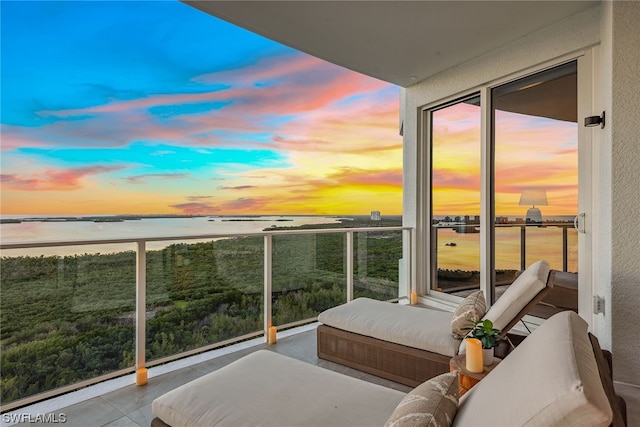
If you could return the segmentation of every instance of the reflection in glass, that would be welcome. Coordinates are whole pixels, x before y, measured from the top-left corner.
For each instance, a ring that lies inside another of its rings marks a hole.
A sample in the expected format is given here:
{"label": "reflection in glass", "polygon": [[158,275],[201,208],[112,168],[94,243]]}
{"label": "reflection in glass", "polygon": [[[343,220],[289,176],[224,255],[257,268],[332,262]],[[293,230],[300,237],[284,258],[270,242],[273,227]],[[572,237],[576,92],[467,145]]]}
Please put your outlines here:
{"label": "reflection in glass", "polygon": [[263,290],[263,239],[259,237],[238,237],[201,242],[171,243],[162,249],[147,251],[147,321],[146,325],[147,339],[147,360],[151,361],[170,356],[262,330],[263,320],[262,312]]}
{"label": "reflection in glass", "polygon": [[38,256],[22,255],[21,250],[3,250],[0,268],[1,276],[0,321],[1,358],[2,374],[1,399],[4,404],[134,366],[135,296],[135,254],[131,244],[120,244],[119,252],[102,254],[88,253],[93,247],[70,246],[62,248],[65,255],[52,254],[57,248],[47,248],[48,255]]}
{"label": "reflection in glass", "polygon": [[273,240],[273,279],[272,283],[273,295],[273,324],[282,325],[314,318],[322,311],[340,304],[346,302],[345,237],[344,233],[322,233],[320,234],[284,235],[274,235]]}
{"label": "reflection in glass", "polygon": [[[571,62],[492,89],[494,165],[495,253],[496,286],[511,283],[518,271],[540,259],[548,260],[552,269],[577,272],[577,253],[575,233],[571,226],[578,207],[577,64]],[[500,295],[500,289],[496,289],[496,295]]]}
{"label": "reflection in glass", "polygon": [[361,232],[355,233],[354,244],[355,263],[354,268],[354,298],[365,297],[381,300],[389,300],[399,298],[399,261],[402,257],[402,231],[381,231],[379,232]]}
{"label": "reflection in glass", "polygon": [[479,249],[480,213],[481,118],[479,96],[475,96],[447,105],[431,112],[432,145],[431,150],[431,202],[432,224],[431,247],[432,270],[431,274],[432,288],[440,291],[458,293],[479,288],[480,253]]}

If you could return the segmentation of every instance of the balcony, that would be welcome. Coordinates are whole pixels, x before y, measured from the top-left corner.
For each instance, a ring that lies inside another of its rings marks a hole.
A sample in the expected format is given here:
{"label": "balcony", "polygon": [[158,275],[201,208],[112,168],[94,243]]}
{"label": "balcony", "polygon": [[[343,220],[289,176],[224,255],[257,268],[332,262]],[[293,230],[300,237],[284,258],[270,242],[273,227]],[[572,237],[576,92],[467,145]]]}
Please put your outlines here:
{"label": "balcony", "polygon": [[193,355],[258,338],[264,342],[272,325],[282,331],[314,322],[321,311],[360,296],[394,301],[408,294],[409,263],[403,262],[403,252],[408,253],[412,230],[404,227],[372,227],[366,228],[267,231],[259,233],[28,243],[2,244],[2,412],[11,410],[100,382],[161,365]]}
{"label": "balcony", "polygon": [[[24,244],[3,244],[3,348],[5,344],[6,318],[13,317],[36,326],[37,332],[30,340],[14,332],[9,339],[25,342],[41,351],[35,355],[42,358],[47,345],[73,340],[69,335],[88,335],[72,350],[64,349],[52,363],[52,370],[42,383],[49,389],[11,400],[3,398],[2,425],[46,419],[51,423],[63,416],[67,425],[150,425],[152,400],[169,390],[223,366],[251,352],[265,348],[352,376],[407,392],[408,387],[316,358],[315,317],[319,311],[359,296],[365,296],[392,301],[404,299],[410,290],[406,277],[411,277],[410,263],[404,262],[403,251],[409,257],[413,230],[404,226],[383,228],[273,231],[243,235],[216,235],[100,241],[77,241]],[[38,302],[29,313],[17,312],[17,306],[8,304],[4,292],[15,283],[21,283],[20,292],[29,301]],[[92,366],[84,378],[64,384],[75,358],[87,364],[98,361],[116,362],[102,367]],[[212,277],[232,283],[241,295],[230,294],[234,302],[219,301],[215,307],[210,305],[223,290],[203,279]],[[30,258],[32,264],[25,272],[5,267],[4,262],[16,262],[22,250],[46,252],[42,257]],[[56,304],[64,304],[65,313],[77,317],[76,327],[65,316],[35,325],[36,316],[51,313]],[[189,305],[205,306],[210,321],[188,322]],[[632,409],[640,399],[629,386],[617,385]],[[148,385],[138,388],[134,374],[139,367],[148,367]],[[265,343],[271,325],[278,326],[278,343]],[[117,332],[115,343],[104,342],[106,331]],[[172,320],[160,329],[153,321],[164,316]],[[189,330],[197,339],[189,343],[180,341]],[[106,247],[116,252],[99,255],[89,253]],[[96,324],[85,324],[90,313],[100,318]],[[12,385],[5,382],[7,367],[3,359],[3,390]],[[90,351],[92,347],[105,350],[96,357]],[[97,274],[105,268],[111,273],[103,279]],[[170,316],[171,308],[176,307],[179,315]],[[49,291],[38,298],[38,288]],[[27,358],[30,352],[24,351],[19,356]],[[33,385],[32,377],[24,381]],[[23,366],[35,360],[28,358]]]}
{"label": "balcony", "polygon": [[32,420],[40,414],[52,414],[59,417],[63,414],[67,421],[64,425],[81,427],[92,426],[149,426],[152,418],[151,403],[154,399],[172,389],[208,373],[223,367],[247,354],[262,349],[266,349],[351,376],[384,386],[407,392],[412,388],[324,360],[318,359],[316,355],[316,346],[315,323],[307,326],[298,327],[278,334],[278,343],[271,345],[265,344],[263,339],[258,338],[153,368],[149,369],[149,381],[146,386],[140,387],[135,385],[132,375],[112,380],[66,395],[58,397],[4,414],[8,419],[1,425],[9,425],[9,417],[26,417],[30,415]]}

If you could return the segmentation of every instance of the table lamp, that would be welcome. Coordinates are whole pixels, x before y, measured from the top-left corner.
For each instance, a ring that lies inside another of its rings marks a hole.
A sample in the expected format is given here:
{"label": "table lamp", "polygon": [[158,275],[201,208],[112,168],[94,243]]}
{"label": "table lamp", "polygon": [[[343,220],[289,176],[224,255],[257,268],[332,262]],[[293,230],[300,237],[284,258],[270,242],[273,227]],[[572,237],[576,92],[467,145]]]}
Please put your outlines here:
{"label": "table lamp", "polygon": [[536,208],[536,205],[541,206],[547,206],[548,203],[545,189],[527,189],[522,191],[519,203],[520,206],[533,206],[526,212],[526,224],[542,224],[542,217],[540,209]]}

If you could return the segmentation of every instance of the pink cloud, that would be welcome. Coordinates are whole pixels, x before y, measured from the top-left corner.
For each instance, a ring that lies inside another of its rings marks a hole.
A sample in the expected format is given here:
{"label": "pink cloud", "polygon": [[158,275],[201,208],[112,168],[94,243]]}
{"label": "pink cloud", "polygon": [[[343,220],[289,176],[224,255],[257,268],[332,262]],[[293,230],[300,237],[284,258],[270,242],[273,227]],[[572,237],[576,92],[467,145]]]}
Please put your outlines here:
{"label": "pink cloud", "polygon": [[209,204],[205,203],[189,202],[191,203],[185,203],[172,205],[168,206],[179,211],[184,214],[191,215],[203,215],[214,214],[218,212],[217,208]]}
{"label": "pink cloud", "polygon": [[461,169],[456,171],[436,170],[433,173],[433,185],[439,189],[464,189],[480,192],[480,178],[479,174],[475,173],[470,174]]}
{"label": "pink cloud", "polygon": [[[355,73],[303,54],[284,58],[273,58],[255,66],[204,75],[194,79],[201,83],[215,82],[225,86],[199,93],[154,94],[138,99],[114,101],[106,104],[83,108],[59,110],[42,110],[37,113],[43,117],[63,120],[38,127],[3,127],[3,150],[29,146],[41,146],[114,147],[141,140],[162,141],[169,144],[215,146],[237,144],[247,147],[257,147],[261,144],[253,135],[268,132],[278,135],[294,134],[293,141],[323,140],[309,134],[308,128],[317,133],[335,126],[351,127],[366,124],[362,131],[374,137],[382,122],[397,124],[397,108],[387,109],[388,100],[372,106],[370,100],[344,104],[344,100],[355,95],[372,93],[390,87],[385,83]],[[216,102],[218,107],[207,111],[159,116],[153,114],[154,108]],[[275,140],[271,148],[296,149],[300,144],[280,145],[287,137],[280,141]],[[284,125],[272,119],[284,116],[290,121]],[[232,142],[228,135],[235,135]]]}
{"label": "pink cloud", "polygon": [[370,105],[370,99],[358,99],[346,105],[338,104],[326,107],[300,116],[280,128],[269,144],[280,150],[338,153],[369,154],[380,151],[397,150],[401,148],[402,142],[397,124],[398,120],[398,104],[392,100],[387,100],[381,105]]}
{"label": "pink cloud", "polygon": [[1,151],[7,151],[14,150],[23,147],[44,147],[50,145],[47,142],[46,138],[39,138],[37,130],[33,128],[25,128],[18,126],[9,125],[5,124],[1,124],[0,126],[2,138]]}
{"label": "pink cloud", "polygon": [[214,84],[231,84],[232,82],[238,85],[252,86],[259,82],[269,82],[275,79],[280,79],[315,68],[323,66],[325,62],[309,55],[288,55],[286,56],[266,58],[251,66],[244,68],[240,74],[237,69],[205,74],[196,77],[192,80],[199,83]]}
{"label": "pink cloud", "polygon": [[1,177],[2,186],[6,189],[28,191],[68,191],[83,188],[82,179],[88,176],[111,172],[117,170],[124,169],[124,166],[90,166],[87,167],[63,170],[49,170],[31,177],[27,177],[17,174],[3,174]]}
{"label": "pink cloud", "polygon": [[259,212],[264,208],[274,201],[267,198],[252,198],[244,197],[235,199],[222,201],[221,203],[217,204],[201,202],[193,202],[170,205],[170,207],[177,210],[184,214],[196,215],[229,214],[249,212]]}
{"label": "pink cloud", "polygon": [[273,203],[273,200],[269,200],[268,198],[256,198],[244,197],[226,202],[220,206],[223,212],[259,212],[266,206]]}

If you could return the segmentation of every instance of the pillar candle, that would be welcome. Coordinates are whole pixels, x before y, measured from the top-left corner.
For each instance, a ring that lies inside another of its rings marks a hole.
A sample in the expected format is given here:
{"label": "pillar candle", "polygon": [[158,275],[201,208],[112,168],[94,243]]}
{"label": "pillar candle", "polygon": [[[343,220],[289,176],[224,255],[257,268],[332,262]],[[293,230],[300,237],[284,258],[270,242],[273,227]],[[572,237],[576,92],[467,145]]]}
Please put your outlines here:
{"label": "pillar candle", "polygon": [[275,344],[277,341],[277,328],[276,326],[272,326],[268,328],[268,332],[267,341],[269,344]]}
{"label": "pillar candle", "polygon": [[147,384],[148,374],[147,369],[145,368],[141,368],[136,371],[136,383],[139,387],[140,386]]}
{"label": "pillar candle", "polygon": [[483,371],[482,344],[480,340],[476,338],[466,338],[466,369],[470,372],[475,373],[479,373]]}
{"label": "pillar candle", "polygon": [[411,292],[410,295],[410,304],[413,305],[417,304],[417,296],[416,292]]}

